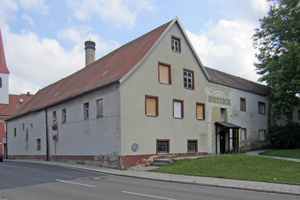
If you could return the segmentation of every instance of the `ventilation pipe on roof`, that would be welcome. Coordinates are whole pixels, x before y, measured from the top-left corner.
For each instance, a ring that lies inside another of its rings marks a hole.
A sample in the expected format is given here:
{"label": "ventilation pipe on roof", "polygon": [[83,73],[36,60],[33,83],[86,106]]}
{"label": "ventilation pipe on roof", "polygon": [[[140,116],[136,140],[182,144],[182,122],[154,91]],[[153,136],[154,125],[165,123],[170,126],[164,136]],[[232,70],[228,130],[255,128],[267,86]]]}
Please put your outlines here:
{"label": "ventilation pipe on roof", "polygon": [[94,41],[91,41],[89,40],[85,42],[85,50],[86,62],[86,66],[95,61],[95,47],[96,45]]}

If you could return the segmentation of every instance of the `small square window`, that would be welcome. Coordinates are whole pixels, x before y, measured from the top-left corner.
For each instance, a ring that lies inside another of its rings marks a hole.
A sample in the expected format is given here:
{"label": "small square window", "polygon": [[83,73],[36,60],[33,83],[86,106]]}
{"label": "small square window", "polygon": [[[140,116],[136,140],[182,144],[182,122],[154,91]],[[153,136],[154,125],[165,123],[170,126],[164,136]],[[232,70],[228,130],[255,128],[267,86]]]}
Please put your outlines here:
{"label": "small square window", "polygon": [[158,66],[159,72],[159,82],[165,84],[172,84],[171,77],[171,65],[164,63],[159,62]]}
{"label": "small square window", "polygon": [[176,118],[183,118],[184,116],[184,102],[183,100],[173,99],[173,117]]}
{"label": "small square window", "polygon": [[66,109],[62,109],[62,123],[66,123]]}
{"label": "small square window", "polygon": [[84,119],[89,119],[89,103],[84,103]]}
{"label": "small square window", "polygon": [[194,89],[194,72],[190,70],[184,69],[184,87],[188,89]]}
{"label": "small square window", "polygon": [[160,154],[165,153],[169,153],[170,146],[169,145],[169,140],[157,140],[157,153]]}
{"label": "small square window", "polygon": [[246,99],[244,98],[240,98],[240,110],[245,112],[246,110]]}
{"label": "small square window", "polygon": [[266,107],[264,102],[258,102],[258,113],[261,114],[266,114]]}
{"label": "small square window", "polygon": [[99,99],[98,101],[97,99],[97,117],[103,117],[103,99]]}
{"label": "small square window", "polygon": [[266,130],[259,130],[259,141],[266,141]]}
{"label": "small square window", "polygon": [[181,39],[177,37],[173,36],[172,37],[172,50],[175,52],[179,52],[177,53],[181,52]]}
{"label": "small square window", "polygon": [[37,151],[40,151],[41,149],[41,139],[37,139],[37,144],[36,142],[37,146]]}
{"label": "small square window", "polygon": [[246,128],[241,128],[240,135],[241,141],[243,141],[247,140],[247,137]]}
{"label": "small square window", "polygon": [[145,114],[148,116],[157,116],[159,115],[158,108],[159,108],[158,97],[156,96],[152,96],[146,95],[145,98]]}
{"label": "small square window", "polygon": [[188,140],[188,153],[197,153],[197,148],[198,144],[197,146],[198,141],[196,140]]}
{"label": "small square window", "polygon": [[205,104],[203,103],[196,103],[196,118],[200,120],[204,120],[205,118]]}

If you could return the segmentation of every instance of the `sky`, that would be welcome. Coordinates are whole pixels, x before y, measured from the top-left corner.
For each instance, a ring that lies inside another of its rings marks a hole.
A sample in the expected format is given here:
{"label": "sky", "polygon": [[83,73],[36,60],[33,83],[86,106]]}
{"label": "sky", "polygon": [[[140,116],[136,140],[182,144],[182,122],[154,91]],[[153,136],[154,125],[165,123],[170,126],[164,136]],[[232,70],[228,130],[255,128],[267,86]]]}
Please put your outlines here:
{"label": "sky", "polygon": [[17,94],[29,92],[33,94],[44,87],[83,68],[85,64],[84,42],[89,39],[96,42],[96,59],[100,58],[117,48],[173,19],[178,17],[203,65],[215,69],[256,82],[259,77],[256,73],[253,63],[257,61],[255,57],[256,50],[252,46],[252,37],[254,33],[254,29],[260,26],[259,19],[267,15],[270,4],[264,0],[0,0],[0,24],[7,66],[10,72],[9,81],[9,94]]}

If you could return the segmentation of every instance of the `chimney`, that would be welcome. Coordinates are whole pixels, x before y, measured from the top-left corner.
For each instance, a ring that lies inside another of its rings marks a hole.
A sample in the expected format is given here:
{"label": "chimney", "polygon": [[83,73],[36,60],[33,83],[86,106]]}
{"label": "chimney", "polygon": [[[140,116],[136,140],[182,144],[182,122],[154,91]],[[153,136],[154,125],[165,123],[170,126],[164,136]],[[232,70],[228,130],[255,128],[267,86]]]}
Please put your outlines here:
{"label": "chimney", "polygon": [[94,41],[89,41],[91,40],[85,42],[85,50],[86,62],[86,66],[95,61],[95,47],[96,45]]}

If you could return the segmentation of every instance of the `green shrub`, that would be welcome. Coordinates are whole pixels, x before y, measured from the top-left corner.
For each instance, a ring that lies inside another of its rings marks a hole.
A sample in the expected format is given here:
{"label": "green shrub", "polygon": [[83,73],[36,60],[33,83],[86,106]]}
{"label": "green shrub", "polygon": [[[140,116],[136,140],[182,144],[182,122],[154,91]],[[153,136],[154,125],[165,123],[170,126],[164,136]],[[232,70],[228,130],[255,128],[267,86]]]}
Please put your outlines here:
{"label": "green shrub", "polygon": [[300,148],[300,124],[296,123],[291,123],[285,126],[273,126],[269,128],[268,133],[269,139],[269,143],[271,148],[280,149],[291,149]]}

